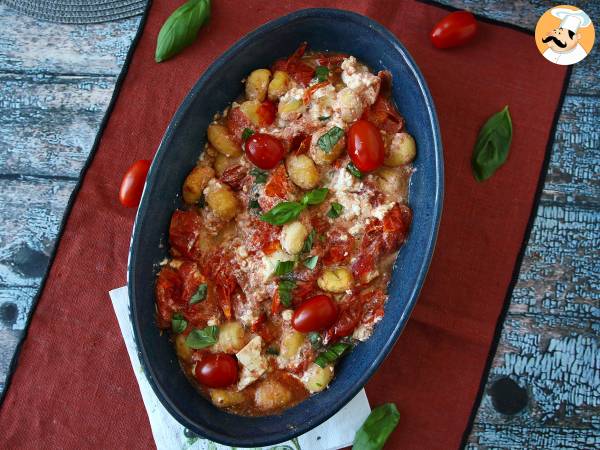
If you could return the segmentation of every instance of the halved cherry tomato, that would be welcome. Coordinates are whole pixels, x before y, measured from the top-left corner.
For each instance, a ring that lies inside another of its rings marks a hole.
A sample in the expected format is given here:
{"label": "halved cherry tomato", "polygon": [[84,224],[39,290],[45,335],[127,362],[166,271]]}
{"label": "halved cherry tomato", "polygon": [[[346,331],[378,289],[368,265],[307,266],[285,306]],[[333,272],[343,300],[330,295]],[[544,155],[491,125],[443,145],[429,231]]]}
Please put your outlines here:
{"label": "halved cherry tomato", "polygon": [[317,295],[303,303],[296,309],[292,318],[292,326],[298,331],[305,333],[315,331],[321,331],[329,328],[336,322],[338,315],[338,310],[336,305],[332,299],[326,295]]}
{"label": "halved cherry tomato", "polygon": [[263,133],[255,133],[246,140],[245,147],[248,159],[259,168],[267,170],[274,168],[283,159],[285,150],[283,145],[280,140],[273,136]]}
{"label": "halved cherry tomato", "polygon": [[350,127],[348,132],[347,143],[347,150],[350,157],[355,166],[362,172],[367,172],[372,171],[378,168],[383,164],[385,156],[385,150],[383,141],[379,129],[371,123],[365,120],[359,120]]}
{"label": "halved cherry tomato", "polygon": [[464,11],[457,11],[448,15],[438,22],[431,31],[430,38],[434,46],[441,49],[456,47],[463,45],[472,40],[477,31],[477,23],[474,16],[470,12]]}
{"label": "halved cherry tomato", "polygon": [[216,388],[223,388],[231,385],[237,382],[238,378],[238,364],[236,359],[230,355],[222,353],[213,354],[212,352],[204,355],[200,361],[196,364],[195,371],[196,380],[207,387]]}
{"label": "halved cherry tomato", "polygon": [[276,115],[276,108],[273,102],[267,101],[262,102],[258,109],[257,114],[259,115],[261,124],[262,126],[266,126],[270,125],[274,122]]}
{"label": "halved cherry tomato", "polygon": [[137,207],[139,204],[146,178],[151,162],[150,160],[138,160],[127,170],[122,180],[119,193],[119,199],[121,204],[126,207]]}

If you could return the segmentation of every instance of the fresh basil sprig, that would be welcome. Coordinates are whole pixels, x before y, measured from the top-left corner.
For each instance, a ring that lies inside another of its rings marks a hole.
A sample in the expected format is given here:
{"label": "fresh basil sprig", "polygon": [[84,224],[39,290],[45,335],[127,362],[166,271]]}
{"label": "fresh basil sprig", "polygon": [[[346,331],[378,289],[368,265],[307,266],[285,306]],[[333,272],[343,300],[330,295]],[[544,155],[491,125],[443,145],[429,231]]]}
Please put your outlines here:
{"label": "fresh basil sprig", "polygon": [[327,214],[328,217],[332,218],[336,218],[340,216],[344,208],[341,204],[336,202],[332,202],[331,205],[330,209]]}
{"label": "fresh basil sprig", "polygon": [[276,266],[274,273],[276,276],[280,276],[285,275],[293,271],[293,270],[295,263],[294,261],[279,261]]}
{"label": "fresh basil sprig", "polygon": [[189,304],[192,305],[202,301],[206,298],[207,291],[208,287],[206,283],[201,283],[203,284],[200,284],[197,290],[192,296],[189,301]]}
{"label": "fresh basil sprig", "polygon": [[175,333],[182,333],[187,327],[187,321],[186,321],[181,313],[177,313],[173,315],[172,320],[172,331]]}
{"label": "fresh basil sprig", "polygon": [[161,62],[166,60],[177,54],[192,43],[196,38],[199,30],[206,22],[210,18],[211,0],[189,0],[173,12],[165,22],[159,32],[155,54],[155,58],[156,62]]}
{"label": "fresh basil sprig", "polygon": [[253,168],[250,172],[251,175],[254,176],[255,180],[253,181],[258,184],[262,184],[266,183],[268,177],[267,173],[259,169],[255,168]]}
{"label": "fresh basil sprig", "polygon": [[346,166],[346,170],[355,177],[361,179],[363,176],[362,172],[351,162]]}
{"label": "fresh basil sprig", "polygon": [[329,364],[336,362],[346,351],[352,347],[351,344],[339,342],[329,347],[316,358],[315,363],[322,368],[324,368]]}
{"label": "fresh basil sprig", "polygon": [[312,248],[314,240],[316,236],[316,230],[312,229],[306,238],[304,242],[303,247],[301,251],[301,253],[309,253]]}
{"label": "fresh basil sprig", "polygon": [[329,76],[329,69],[325,66],[317,66],[315,69],[315,75],[318,81],[321,82],[327,81]]}
{"label": "fresh basil sprig", "polygon": [[300,202],[282,202],[278,204],[270,210],[261,216],[261,220],[274,225],[282,225],[296,219],[307,206],[312,205],[318,205],[324,201],[329,191],[327,188],[322,188],[318,189],[315,189],[305,194]]}
{"label": "fresh basil sprig", "polygon": [[480,182],[484,181],[493,175],[497,169],[504,164],[508,156],[512,139],[512,122],[507,105],[502,110],[496,113],[489,118],[480,130],[478,136],[474,149],[472,157],[472,168],[475,179]]}
{"label": "fresh basil sprig", "polygon": [[291,306],[292,302],[292,290],[296,287],[296,283],[291,280],[280,280],[278,286],[278,291],[280,302],[286,307]]}
{"label": "fresh basil sprig", "polygon": [[387,403],[374,408],[366,420],[356,433],[352,449],[355,450],[381,450],[389,437],[399,423],[400,414],[395,404],[391,403]]}
{"label": "fresh basil sprig", "polygon": [[324,134],[317,140],[317,145],[326,153],[330,153],[334,147],[338,142],[345,134],[344,130],[340,127],[334,126]]}
{"label": "fresh basil sprig", "polygon": [[252,129],[248,128],[244,128],[244,129],[241,136],[243,141],[246,141],[250,136],[254,134],[254,132]]}
{"label": "fresh basil sprig", "polygon": [[186,339],[186,345],[193,349],[200,349],[208,347],[215,344],[217,342],[218,338],[219,329],[217,325],[212,325],[200,330],[201,329],[195,329],[190,332]]}
{"label": "fresh basil sprig", "polygon": [[304,260],[304,265],[311,270],[314,270],[318,262],[319,257],[316,255],[314,255]]}

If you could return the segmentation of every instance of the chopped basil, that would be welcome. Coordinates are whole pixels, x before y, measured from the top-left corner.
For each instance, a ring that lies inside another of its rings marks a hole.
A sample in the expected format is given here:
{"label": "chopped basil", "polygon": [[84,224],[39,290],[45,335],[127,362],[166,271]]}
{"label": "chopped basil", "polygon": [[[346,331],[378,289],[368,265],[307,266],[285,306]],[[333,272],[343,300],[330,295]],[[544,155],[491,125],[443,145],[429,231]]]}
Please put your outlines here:
{"label": "chopped basil", "polygon": [[339,342],[329,347],[316,358],[315,363],[322,368],[324,368],[329,364],[336,362],[346,351],[352,347],[351,344]]}
{"label": "chopped basil", "polygon": [[322,345],[322,339],[320,333],[316,332],[310,332],[308,335],[309,342],[310,342],[313,348],[317,349],[321,347]]}
{"label": "chopped basil", "polygon": [[207,290],[207,284],[204,283],[199,285],[198,289],[196,291],[192,296],[189,301],[189,304],[192,305],[202,301],[206,298]]}
{"label": "chopped basil", "polygon": [[489,178],[505,163],[508,156],[512,139],[512,122],[507,105],[504,109],[491,116],[479,131],[472,158],[472,170],[475,178],[479,183]]}
{"label": "chopped basil", "polygon": [[294,267],[295,263],[294,261],[279,261],[275,269],[274,274],[277,276],[281,276],[289,273],[292,272]]}
{"label": "chopped basil", "polygon": [[184,319],[182,314],[178,313],[177,313],[173,315],[172,320],[172,331],[175,333],[182,333],[187,327],[187,321]]}
{"label": "chopped basil", "polygon": [[275,347],[268,347],[266,351],[266,353],[272,355],[276,356],[280,354],[279,349],[278,349]]}
{"label": "chopped basil", "polygon": [[315,75],[320,83],[328,80],[329,73],[329,69],[327,67],[323,66],[317,66],[315,69]]}
{"label": "chopped basil", "polygon": [[296,285],[294,281],[290,280],[280,280],[278,287],[278,291],[281,304],[287,307],[291,306],[292,302],[292,291]]}
{"label": "chopped basil", "polygon": [[352,449],[355,450],[381,450],[384,446],[387,440],[399,423],[400,414],[395,404],[391,403],[387,403],[374,408],[366,420],[356,433]]}
{"label": "chopped basil", "polygon": [[261,208],[259,203],[258,200],[254,199],[253,199],[249,201],[248,206],[250,209],[259,210]]}
{"label": "chopped basil", "polygon": [[346,166],[346,170],[350,173],[355,177],[361,179],[363,176],[362,172],[351,162]]}
{"label": "chopped basil", "polygon": [[326,153],[330,153],[333,148],[344,135],[344,130],[339,127],[334,126],[324,134],[317,140],[317,145]]}
{"label": "chopped basil", "polygon": [[312,190],[304,195],[301,202],[282,202],[278,204],[266,213],[261,215],[261,220],[276,225],[282,225],[296,219],[305,208],[310,205],[316,205],[322,203],[325,199],[329,190],[326,188]]}
{"label": "chopped basil", "polygon": [[219,330],[218,326],[212,325],[200,330],[201,329],[195,329],[190,332],[186,339],[186,345],[191,348],[196,349],[200,349],[208,347],[213,345],[217,342]]}
{"label": "chopped basil", "polygon": [[342,211],[345,208],[340,203],[334,202],[333,202],[330,209],[327,214],[328,217],[332,218],[336,218],[340,216]]}
{"label": "chopped basil", "polygon": [[331,116],[319,116],[318,119],[320,121],[325,121],[329,119],[330,119]]}
{"label": "chopped basil", "polygon": [[259,184],[263,184],[267,182],[268,175],[267,173],[261,170],[255,168],[250,171],[250,173],[255,179],[255,183]]}
{"label": "chopped basil", "polygon": [[316,236],[316,232],[313,228],[313,230],[311,230],[304,242],[303,249],[302,247],[301,253],[309,253],[312,248],[315,236]]}
{"label": "chopped basil", "polygon": [[244,128],[244,129],[241,136],[243,141],[246,141],[254,132],[252,129],[248,128]]}
{"label": "chopped basil", "polygon": [[315,255],[304,260],[304,265],[308,268],[312,270],[314,270],[317,264],[319,257]]}

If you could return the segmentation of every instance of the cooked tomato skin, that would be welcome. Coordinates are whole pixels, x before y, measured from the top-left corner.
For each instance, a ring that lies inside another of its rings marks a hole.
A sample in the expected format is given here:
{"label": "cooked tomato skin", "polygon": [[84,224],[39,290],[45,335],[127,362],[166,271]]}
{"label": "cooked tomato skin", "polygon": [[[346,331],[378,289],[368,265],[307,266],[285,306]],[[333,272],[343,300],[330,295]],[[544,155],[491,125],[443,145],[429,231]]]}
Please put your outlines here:
{"label": "cooked tomato skin", "polygon": [[199,383],[210,388],[223,388],[231,385],[237,382],[238,378],[238,364],[236,359],[230,355],[222,353],[206,353],[196,365],[195,370],[195,376]]}
{"label": "cooked tomato skin", "polygon": [[362,172],[367,172],[372,171],[382,166],[385,158],[385,148],[381,134],[377,127],[370,122],[363,120],[359,120],[350,127],[348,132],[347,143],[347,150],[350,157],[355,166]]}
{"label": "cooked tomato skin", "polygon": [[191,258],[195,257],[195,245],[201,230],[202,224],[202,220],[199,214],[194,211],[175,210],[172,216],[169,231],[169,240],[171,247],[172,253],[176,252],[181,255]]}
{"label": "cooked tomato skin", "polygon": [[137,207],[140,201],[147,174],[151,164],[151,160],[138,160],[132,164],[126,172],[123,178],[120,186],[119,197],[120,203],[124,206],[130,208]]}
{"label": "cooked tomato skin", "polygon": [[257,112],[261,120],[261,125],[266,126],[270,125],[274,122],[276,115],[277,110],[275,104],[267,100],[262,102]]}
{"label": "cooked tomato skin", "polygon": [[245,144],[246,154],[249,160],[258,167],[265,170],[270,170],[277,166],[283,159],[285,150],[283,145],[280,140],[273,136],[263,133],[255,133],[248,138]]}
{"label": "cooked tomato skin", "polygon": [[326,295],[317,295],[304,302],[296,309],[292,318],[292,326],[298,331],[304,333],[315,331],[321,331],[329,328],[335,323],[338,316],[338,310],[336,305],[332,299]]}
{"label": "cooked tomato skin", "polygon": [[435,25],[430,34],[430,38],[433,45],[437,48],[443,49],[457,47],[465,44],[472,40],[476,34],[478,26],[474,16],[470,12],[464,11],[456,11],[446,16]]}

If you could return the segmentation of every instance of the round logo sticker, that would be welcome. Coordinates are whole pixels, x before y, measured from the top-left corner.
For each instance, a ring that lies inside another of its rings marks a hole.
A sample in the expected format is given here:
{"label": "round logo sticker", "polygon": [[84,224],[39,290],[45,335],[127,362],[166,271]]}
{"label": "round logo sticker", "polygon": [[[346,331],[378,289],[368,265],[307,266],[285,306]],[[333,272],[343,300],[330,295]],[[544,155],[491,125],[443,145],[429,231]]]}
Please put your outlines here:
{"label": "round logo sticker", "polygon": [[572,65],[584,59],[590,52],[594,44],[595,36],[594,26],[589,16],[582,10],[576,7],[568,5],[560,5],[547,10],[538,20],[535,30],[535,42],[540,53],[550,62],[561,65]]}

